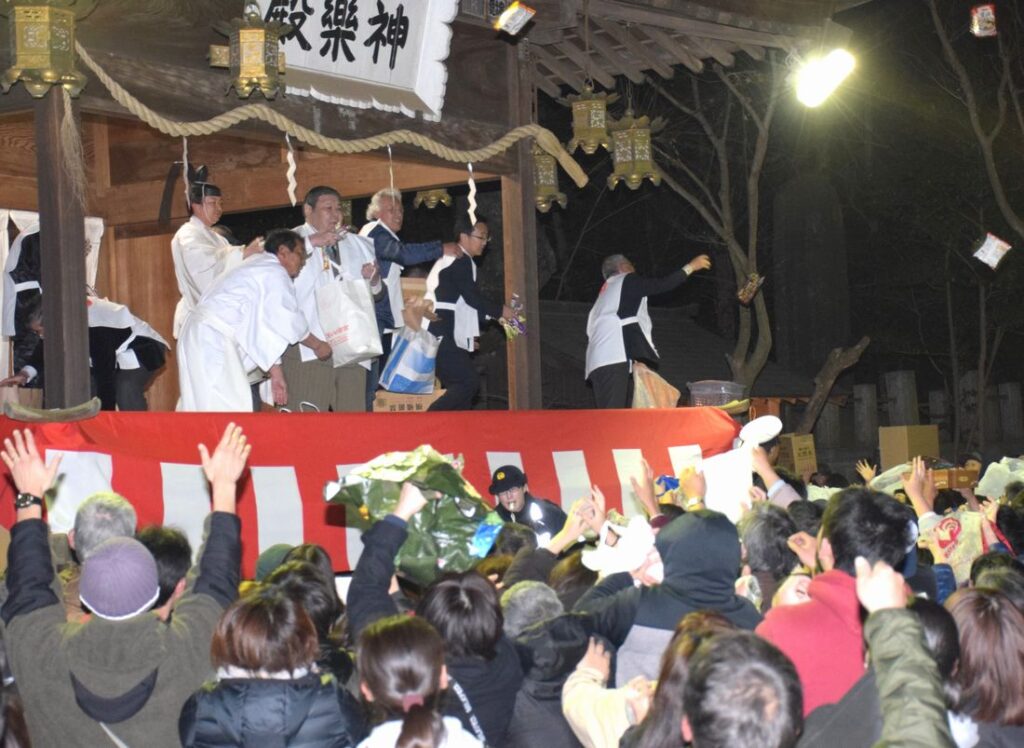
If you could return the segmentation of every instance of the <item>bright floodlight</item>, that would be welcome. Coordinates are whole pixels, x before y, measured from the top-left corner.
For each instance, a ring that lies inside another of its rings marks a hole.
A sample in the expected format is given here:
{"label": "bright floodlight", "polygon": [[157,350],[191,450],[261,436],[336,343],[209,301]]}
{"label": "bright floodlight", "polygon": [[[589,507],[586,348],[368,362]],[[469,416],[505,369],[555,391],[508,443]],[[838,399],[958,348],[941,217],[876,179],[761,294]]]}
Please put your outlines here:
{"label": "bright floodlight", "polygon": [[823,57],[812,58],[806,61],[797,72],[796,87],[796,95],[799,101],[809,108],[817,107],[825,101],[854,69],[856,62],[852,54],[843,49],[834,49]]}

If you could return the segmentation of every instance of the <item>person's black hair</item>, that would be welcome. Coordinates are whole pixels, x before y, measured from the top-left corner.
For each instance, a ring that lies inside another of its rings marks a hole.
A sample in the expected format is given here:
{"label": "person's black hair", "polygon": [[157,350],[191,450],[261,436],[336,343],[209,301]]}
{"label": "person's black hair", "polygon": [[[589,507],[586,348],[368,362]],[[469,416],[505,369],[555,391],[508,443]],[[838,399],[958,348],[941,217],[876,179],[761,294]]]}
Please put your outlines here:
{"label": "person's black hair", "polygon": [[319,199],[324,196],[332,196],[337,198],[340,202],[342,198],[339,192],[335,189],[331,187],[322,185],[318,185],[310,189],[306,194],[303,201],[304,205],[308,206],[314,210]]}
{"label": "person's black hair", "polygon": [[781,468],[776,468],[776,472],[781,479],[796,491],[800,498],[806,500],[808,496],[808,492],[807,487],[803,480],[786,470]]}
{"label": "person's black hair", "polygon": [[293,561],[305,561],[310,563],[322,574],[324,578],[330,581],[333,590],[334,571],[332,559],[328,551],[320,545],[313,543],[304,543],[291,548],[282,559],[282,563]]}
{"label": "person's black hair", "polygon": [[815,538],[820,528],[823,514],[823,508],[815,502],[800,500],[789,504],[786,510],[796,527],[797,531],[805,532]]}
{"label": "person's black hair", "polygon": [[508,555],[515,556],[521,548],[526,547],[534,551],[538,546],[537,535],[530,526],[512,522],[505,522],[498,534],[491,552],[495,555]]}
{"label": "person's black hair", "polygon": [[1024,513],[1014,507],[1005,505],[998,508],[996,516],[996,525],[1011,546],[1011,553],[1016,554],[1024,553]]}
{"label": "person's black hair", "polygon": [[798,531],[790,515],[783,508],[762,502],[755,505],[752,510],[742,517],[737,525],[742,545],[746,552],[746,561],[752,572],[768,572],[778,581],[787,576],[800,561],[788,546],[787,539]]}
{"label": "person's black hair", "polygon": [[685,514],[685,510],[681,507],[675,504],[663,504],[659,504],[659,510],[662,515],[668,518],[669,522]]}
{"label": "person's black hair", "polygon": [[702,748],[789,748],[795,745],[803,725],[803,700],[800,682],[793,663],[774,645],[751,632],[721,633],[704,642],[689,661],[689,676],[684,688],[684,712],[693,735],[693,745]]}
{"label": "person's black hair", "polygon": [[316,630],[320,645],[327,643],[344,610],[332,582],[328,583],[318,569],[311,562],[299,560],[287,561],[274,569],[264,582],[274,587],[301,605],[309,616]]}
{"label": "person's black hair", "polygon": [[954,677],[960,653],[958,628],[952,615],[941,605],[935,601],[922,598],[914,598],[908,608],[917,618],[921,625],[924,635],[924,643],[935,662],[942,682],[947,708],[952,708],[958,699],[959,693]]}
{"label": "person's black hair", "polygon": [[278,255],[282,247],[292,251],[299,249],[304,250],[304,240],[294,231],[287,229],[273,229],[266,235],[264,243],[264,249],[267,253]]}
{"label": "person's black hair", "polygon": [[851,484],[848,478],[840,472],[830,472],[827,477],[825,484],[826,487],[835,488],[840,488],[840,489],[849,487]]}
{"label": "person's black hair", "polygon": [[1024,481],[1015,480],[1007,483],[1004,489],[1004,495],[1009,498],[1011,498],[1024,491]]}
{"label": "person's black hair", "polygon": [[577,549],[558,561],[551,570],[547,580],[550,587],[554,589],[562,603],[565,610],[569,611],[573,609],[577,602],[596,582],[598,578],[598,573],[582,564],[582,549]]}
{"label": "person's black hair", "polygon": [[934,502],[933,511],[940,516],[957,509],[964,505],[966,501],[960,493],[951,489],[940,489],[937,494]]}
{"label": "person's black hair", "polygon": [[492,583],[476,571],[446,574],[430,586],[417,607],[417,613],[437,629],[444,641],[446,650],[453,657],[475,656],[487,660],[493,659],[503,628],[503,618],[496,589]]}
{"label": "person's black hair", "polygon": [[488,225],[487,217],[477,214],[475,223],[471,221],[467,214],[462,214],[457,217],[454,227],[454,241],[458,242],[463,234],[468,236],[474,233],[477,225],[480,224]]}
{"label": "person's black hair", "polygon": [[160,608],[168,602],[173,594],[178,583],[187,575],[192,563],[192,550],[188,540],[184,533],[174,528],[154,525],[150,525],[139,530],[136,534],[136,539],[146,547],[155,559],[158,572],[159,595],[152,608]]}
{"label": "person's black hair", "polygon": [[475,563],[473,569],[493,583],[498,584],[502,582],[505,574],[512,564],[515,556],[507,554],[499,554],[486,556]]}
{"label": "person's black hair", "polygon": [[441,745],[445,732],[441,711],[444,692],[440,683],[444,669],[445,647],[437,631],[420,617],[396,615],[376,621],[365,628],[359,638],[357,657],[360,680],[372,695],[371,711],[382,712],[386,718],[401,720],[401,727],[395,743],[396,748],[422,748]]}
{"label": "person's black hair", "polygon": [[766,454],[770,454],[771,451],[780,445],[780,440],[778,436],[776,436],[764,442],[759,446],[764,450]]}
{"label": "person's black hair", "polygon": [[872,564],[881,560],[894,567],[900,563],[906,554],[909,542],[908,519],[906,511],[896,500],[886,494],[862,487],[854,487],[838,492],[831,497],[822,519],[822,533],[831,545],[835,568],[851,575],[855,575],[854,560],[861,555]]}
{"label": "person's black hair", "polygon": [[985,569],[979,573],[974,583],[976,587],[996,590],[1005,595],[1024,615],[1024,575],[1016,566],[994,566]]}
{"label": "person's black hair", "polygon": [[1014,569],[1019,573],[1024,574],[1024,565],[1015,558],[1007,553],[999,551],[990,551],[976,557],[972,562],[970,569],[970,581],[973,586],[977,586],[977,580],[980,574],[989,569],[1008,567]]}

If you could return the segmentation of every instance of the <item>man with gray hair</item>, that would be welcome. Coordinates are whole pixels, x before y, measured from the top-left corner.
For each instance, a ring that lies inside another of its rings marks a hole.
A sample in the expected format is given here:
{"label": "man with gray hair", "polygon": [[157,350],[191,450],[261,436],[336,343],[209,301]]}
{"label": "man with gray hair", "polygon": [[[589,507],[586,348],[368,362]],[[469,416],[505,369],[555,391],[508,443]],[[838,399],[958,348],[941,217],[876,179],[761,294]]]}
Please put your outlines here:
{"label": "man with gray hair", "polygon": [[[372,240],[380,273],[387,291],[385,296],[376,302],[376,316],[385,360],[390,350],[390,332],[403,325],[402,312],[404,307],[400,277],[402,268],[437,260],[442,254],[459,255],[459,249],[455,243],[436,241],[420,243],[405,243],[397,237],[404,220],[401,192],[392,188],[385,188],[374,194],[366,212],[367,222],[358,233]],[[380,370],[380,359],[376,359],[367,376],[366,401],[367,410],[372,410],[374,396],[377,388]]]}
{"label": "man with gray hair", "polygon": [[683,284],[692,273],[710,268],[711,262],[707,255],[698,256],[678,270],[662,278],[651,279],[638,276],[632,263],[624,255],[616,254],[604,259],[601,272],[606,281],[589,315],[587,329],[588,341],[585,376],[593,384],[597,408],[631,408],[633,391],[632,363],[638,360],[656,364],[658,356],[651,337],[652,324],[647,309],[647,297],[671,291]]}

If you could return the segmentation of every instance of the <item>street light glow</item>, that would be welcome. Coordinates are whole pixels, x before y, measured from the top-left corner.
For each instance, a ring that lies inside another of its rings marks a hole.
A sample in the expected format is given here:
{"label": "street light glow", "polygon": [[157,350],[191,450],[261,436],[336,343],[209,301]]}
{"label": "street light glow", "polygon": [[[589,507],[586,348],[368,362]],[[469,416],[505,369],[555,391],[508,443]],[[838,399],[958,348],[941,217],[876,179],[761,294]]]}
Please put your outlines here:
{"label": "street light glow", "polygon": [[857,62],[851,53],[843,49],[834,49],[825,56],[808,59],[797,72],[796,85],[796,95],[798,100],[809,108],[817,107],[825,101],[854,69]]}

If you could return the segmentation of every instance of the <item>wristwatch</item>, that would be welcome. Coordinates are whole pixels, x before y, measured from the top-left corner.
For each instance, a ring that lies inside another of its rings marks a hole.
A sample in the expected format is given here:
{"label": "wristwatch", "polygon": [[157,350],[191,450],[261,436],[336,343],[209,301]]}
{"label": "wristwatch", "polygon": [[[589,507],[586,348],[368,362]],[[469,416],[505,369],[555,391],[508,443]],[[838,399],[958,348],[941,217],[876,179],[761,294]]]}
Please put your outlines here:
{"label": "wristwatch", "polygon": [[15,510],[28,508],[34,505],[41,506],[43,502],[41,498],[32,494],[24,492],[17,493],[15,500]]}

